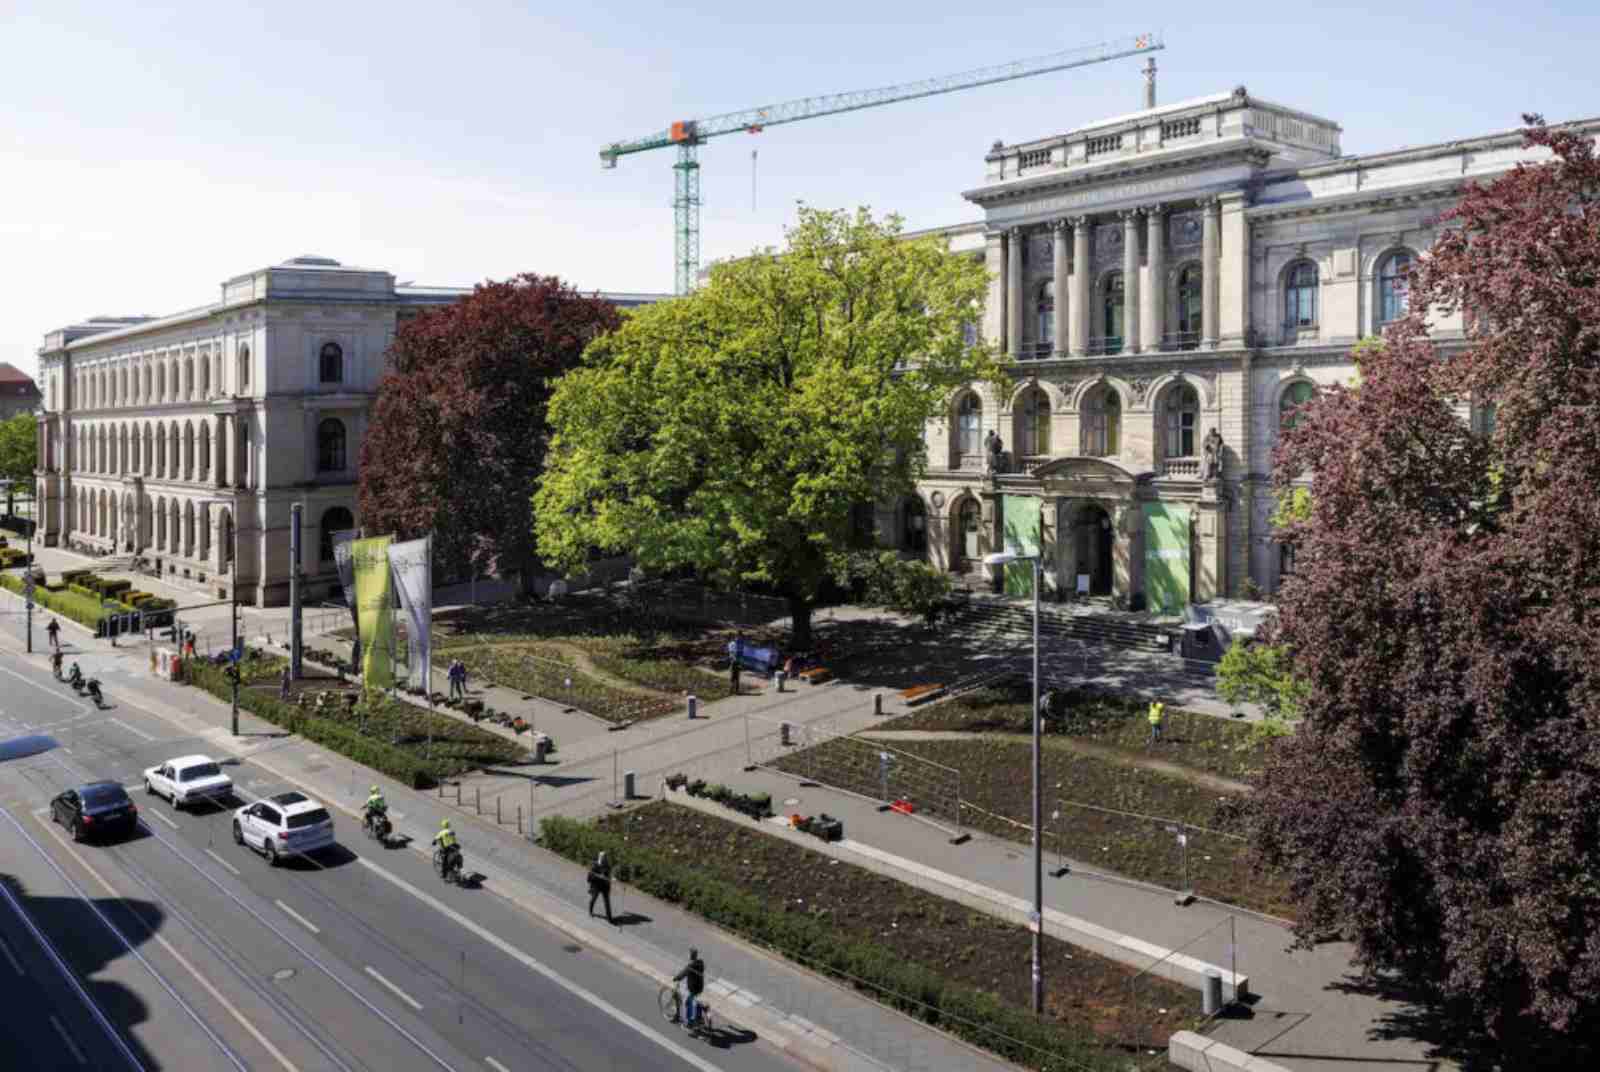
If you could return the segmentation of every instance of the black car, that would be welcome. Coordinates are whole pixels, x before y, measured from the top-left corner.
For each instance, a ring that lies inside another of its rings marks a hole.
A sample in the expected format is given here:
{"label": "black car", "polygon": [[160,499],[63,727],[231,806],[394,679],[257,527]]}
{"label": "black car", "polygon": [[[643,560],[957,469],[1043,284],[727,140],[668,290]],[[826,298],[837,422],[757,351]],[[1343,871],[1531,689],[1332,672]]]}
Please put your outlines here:
{"label": "black car", "polygon": [[87,784],[61,793],[51,801],[52,820],[71,830],[75,840],[80,841],[103,834],[133,832],[137,825],[137,809],[120,783],[113,781],[102,781]]}

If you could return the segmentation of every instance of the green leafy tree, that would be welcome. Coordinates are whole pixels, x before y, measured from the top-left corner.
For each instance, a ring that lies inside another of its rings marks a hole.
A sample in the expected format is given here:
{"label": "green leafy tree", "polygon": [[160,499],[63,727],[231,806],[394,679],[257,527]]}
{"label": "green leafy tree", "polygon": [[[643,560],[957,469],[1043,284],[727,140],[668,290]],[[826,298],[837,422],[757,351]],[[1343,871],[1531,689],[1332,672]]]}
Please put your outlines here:
{"label": "green leafy tree", "polygon": [[7,514],[14,514],[14,497],[19,487],[31,488],[38,462],[37,445],[37,420],[31,413],[21,413],[0,423],[0,478],[17,482],[7,486]]}
{"label": "green leafy tree", "polygon": [[1307,687],[1295,679],[1290,651],[1283,644],[1250,642],[1237,637],[1225,653],[1217,668],[1217,694],[1232,706],[1250,702],[1260,707],[1264,715],[1262,733],[1269,735],[1287,734],[1289,723],[1300,720]]}
{"label": "green leafy tree", "polygon": [[977,378],[1001,378],[990,352],[965,343],[963,327],[975,317],[988,283],[983,264],[951,253],[940,239],[902,240],[898,218],[803,208],[782,252],[767,250],[714,268],[708,284],[690,296],[642,309],[616,332],[591,344],[584,365],[560,380],[550,404],[552,447],[534,504],[538,550],[547,561],[575,570],[593,549],[630,553],[649,571],[689,568],[715,583],[767,585],[789,600],[797,646],[810,644],[810,615],[838,551],[853,544],[852,507],[908,493],[923,465],[925,422],[944,413],[952,390]]}
{"label": "green leafy tree", "polygon": [[864,587],[863,596],[867,603],[882,606],[905,614],[923,617],[932,625],[939,609],[949,597],[954,585],[952,577],[923,561],[905,559],[892,549],[857,553],[847,555],[837,571],[841,583],[861,582]]}

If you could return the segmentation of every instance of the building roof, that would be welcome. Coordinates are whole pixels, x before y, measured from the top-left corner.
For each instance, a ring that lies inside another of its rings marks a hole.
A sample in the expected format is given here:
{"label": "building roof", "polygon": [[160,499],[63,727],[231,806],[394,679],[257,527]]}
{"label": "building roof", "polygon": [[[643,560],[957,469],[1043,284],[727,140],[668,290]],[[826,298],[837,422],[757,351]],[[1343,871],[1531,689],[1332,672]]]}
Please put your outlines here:
{"label": "building roof", "polygon": [[24,383],[37,389],[35,381],[25,373],[10,363],[0,362],[0,383],[17,384]]}

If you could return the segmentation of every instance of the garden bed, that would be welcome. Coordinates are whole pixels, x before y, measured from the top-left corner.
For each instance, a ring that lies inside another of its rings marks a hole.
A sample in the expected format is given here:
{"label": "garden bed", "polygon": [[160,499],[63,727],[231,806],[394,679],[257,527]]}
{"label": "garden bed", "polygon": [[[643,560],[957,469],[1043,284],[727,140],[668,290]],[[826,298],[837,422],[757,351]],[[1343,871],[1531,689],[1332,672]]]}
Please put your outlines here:
{"label": "garden bed", "polygon": [[[1149,756],[1220,777],[1245,781],[1261,769],[1274,740],[1249,724],[1167,706],[1161,742],[1154,750],[1149,748],[1148,700],[1058,689],[1056,705],[1048,709],[1042,727],[1043,734],[1080,738],[1140,756]],[[883,724],[880,729],[956,731],[979,733],[1030,733],[1031,681],[1020,676],[1002,684],[972,691]]]}
{"label": "garden bed", "polygon": [[[617,877],[827,973],[858,980],[857,986],[881,1000],[1030,1067],[1121,1069],[1136,1040],[1164,1037],[1198,1022],[1198,995],[1177,984],[1145,977],[1137,1004],[1129,996],[1134,970],[1046,935],[1046,1013],[1042,1022],[1032,1019],[1029,972],[1032,935],[1021,927],[769,834],[746,822],[725,820],[659,801],[590,825],[566,820],[545,821],[544,843],[569,858],[588,862],[600,848],[610,852]],[[1030,1044],[1017,1047],[990,1031]]]}
{"label": "garden bed", "polygon": [[[1099,869],[1177,890],[1186,888],[1216,900],[1284,917],[1292,910],[1286,883],[1280,877],[1260,872],[1250,864],[1230,798],[1178,777],[1053,747],[1041,752],[1044,813],[1059,812],[1059,820],[1045,822],[1045,850]],[[896,740],[893,748],[960,771],[963,826],[1030,844],[1032,750],[1028,743],[977,739],[966,740]],[[875,764],[861,761],[861,751],[873,743],[863,739],[841,738],[786,754],[774,765],[791,774],[876,799],[882,792]],[[1177,833],[1187,836],[1187,870]]]}
{"label": "garden bed", "polygon": [[616,688],[583,673],[567,658],[532,645],[513,643],[496,643],[449,649],[436,660],[437,671],[441,673],[450,659],[459,659],[473,676],[488,682],[583,710],[607,721],[621,723],[660,716],[677,708],[679,699],[654,693],[636,692]]}
{"label": "garden bed", "polygon": [[[519,743],[374,691],[361,697],[359,688],[331,679],[299,683],[293,699],[285,702],[277,693],[286,658],[261,655],[243,660],[239,706],[262,718],[310,738],[361,763],[422,789],[474,769],[522,762],[527,752]],[[185,663],[187,679],[223,701],[232,695],[225,667],[194,658]],[[351,707],[346,696],[358,696],[359,702]]]}

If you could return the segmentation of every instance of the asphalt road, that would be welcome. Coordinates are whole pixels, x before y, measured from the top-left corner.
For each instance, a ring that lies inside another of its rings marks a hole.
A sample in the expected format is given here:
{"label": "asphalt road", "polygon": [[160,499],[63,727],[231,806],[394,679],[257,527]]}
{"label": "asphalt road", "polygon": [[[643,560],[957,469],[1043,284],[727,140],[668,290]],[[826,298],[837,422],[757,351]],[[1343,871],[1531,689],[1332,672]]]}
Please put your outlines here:
{"label": "asphalt road", "polygon": [[[229,807],[179,811],[142,791],[142,770],[183,753],[211,751],[233,778],[241,803],[290,788],[252,764],[220,754],[167,721],[116,700],[114,679],[107,682],[106,711],[98,711],[32,665],[6,652],[0,655],[0,736],[45,731],[62,743],[62,749],[0,766],[0,973],[9,1005],[0,1027],[0,1068],[375,1070],[630,1070],[776,1072],[799,1066],[736,1025],[707,1040],[691,1037],[659,1017],[656,985],[581,947],[518,906],[485,889],[446,887],[418,853],[368,840],[355,823],[336,811],[337,847],[276,869],[232,839]],[[102,778],[122,780],[141,809],[140,830],[124,842],[78,845],[48,817],[49,798],[70,785]]]}

